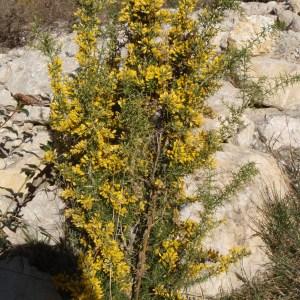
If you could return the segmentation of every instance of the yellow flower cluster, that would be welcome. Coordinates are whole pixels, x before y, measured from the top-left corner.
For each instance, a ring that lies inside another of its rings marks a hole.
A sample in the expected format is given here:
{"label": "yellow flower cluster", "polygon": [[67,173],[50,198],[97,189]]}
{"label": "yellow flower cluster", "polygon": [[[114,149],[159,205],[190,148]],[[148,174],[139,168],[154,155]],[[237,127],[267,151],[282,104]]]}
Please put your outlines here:
{"label": "yellow flower cluster", "polygon": [[156,249],[156,254],[160,257],[160,261],[165,267],[171,271],[174,270],[179,259],[178,250],[180,246],[182,246],[181,242],[177,240],[167,240],[162,242],[163,251],[157,250]]}
{"label": "yellow flower cluster", "polygon": [[122,188],[120,184],[116,184],[112,185],[108,182],[104,182],[99,188],[99,192],[102,197],[111,203],[112,206],[116,213],[122,216],[126,214],[128,211],[127,207],[128,205],[136,202],[137,201],[136,197],[132,196],[131,196],[125,191]]}
{"label": "yellow flower cluster", "polygon": [[163,299],[170,300],[187,300],[187,297],[182,294],[182,292],[178,291],[173,291],[172,288],[168,289],[164,286],[162,285],[160,285],[155,288],[154,289],[154,294],[163,298]]}
{"label": "yellow flower cluster", "polygon": [[174,139],[174,141],[171,150],[170,148],[167,152],[168,157],[172,159],[175,163],[184,164],[192,162],[196,159],[205,144],[205,136],[203,132],[193,133],[190,131],[188,131],[185,136],[184,139]]}

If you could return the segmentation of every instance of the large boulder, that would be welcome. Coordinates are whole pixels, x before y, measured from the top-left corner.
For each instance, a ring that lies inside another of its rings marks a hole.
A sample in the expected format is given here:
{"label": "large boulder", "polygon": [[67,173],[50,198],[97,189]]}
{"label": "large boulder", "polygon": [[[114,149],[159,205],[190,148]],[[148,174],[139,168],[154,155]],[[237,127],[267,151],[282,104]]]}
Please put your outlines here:
{"label": "large boulder", "polygon": [[[264,243],[255,235],[254,224],[254,220],[258,220],[259,216],[259,211],[257,207],[261,205],[263,200],[262,193],[266,186],[275,188],[279,195],[284,195],[288,190],[288,186],[286,178],[282,173],[273,157],[269,155],[242,147],[227,144],[223,146],[223,151],[218,152],[216,156],[217,164],[217,172],[216,181],[224,184],[228,183],[231,177],[231,172],[236,171],[243,165],[249,162],[254,162],[259,172],[252,182],[246,185],[235,197],[218,209],[216,215],[218,219],[224,220],[220,226],[216,228],[206,240],[206,246],[214,248],[224,254],[230,249],[235,246],[241,246],[246,248],[251,251],[251,254],[235,265],[230,268],[228,274],[223,274],[212,279],[202,284],[195,286],[190,290],[191,294],[210,296],[216,295],[220,289],[227,290],[238,287],[243,283],[236,276],[234,272],[243,273],[250,278],[258,271],[263,269],[262,265],[267,262],[267,258],[262,248]],[[185,207],[182,212],[182,218],[186,219],[190,218],[197,219],[197,214],[201,209],[201,203],[196,203],[192,205]],[[201,173],[189,177],[186,181],[187,192],[193,195],[202,179]]]}

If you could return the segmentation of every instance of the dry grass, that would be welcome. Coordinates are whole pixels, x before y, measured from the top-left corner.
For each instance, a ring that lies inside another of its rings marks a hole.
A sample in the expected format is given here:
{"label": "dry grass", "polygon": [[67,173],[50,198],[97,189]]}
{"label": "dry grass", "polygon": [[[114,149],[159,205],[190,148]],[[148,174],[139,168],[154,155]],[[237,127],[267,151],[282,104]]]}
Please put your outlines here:
{"label": "dry grass", "polygon": [[10,48],[24,45],[28,40],[32,25],[36,19],[42,27],[57,27],[58,24],[63,24],[64,28],[70,28],[73,21],[73,14],[75,7],[73,0],[0,0],[0,46]]}

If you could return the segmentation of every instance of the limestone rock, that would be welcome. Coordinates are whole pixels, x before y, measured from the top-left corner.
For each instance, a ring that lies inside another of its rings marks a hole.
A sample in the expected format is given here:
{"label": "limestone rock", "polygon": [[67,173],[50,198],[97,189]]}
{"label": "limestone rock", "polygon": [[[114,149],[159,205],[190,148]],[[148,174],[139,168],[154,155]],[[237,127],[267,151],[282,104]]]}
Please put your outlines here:
{"label": "limestone rock", "polygon": [[300,30],[300,16],[297,14],[291,11],[287,10],[280,10],[277,12],[278,20],[280,21],[285,23],[286,27],[296,32],[299,32]]}
{"label": "limestone rock", "polygon": [[[242,262],[238,263],[230,269],[228,273],[211,279],[203,284],[195,286],[191,289],[191,294],[201,295],[203,291],[205,296],[212,296],[218,293],[219,289],[229,290],[232,288],[236,288],[242,284],[236,277],[234,272],[241,272],[241,265],[249,279],[259,270],[261,270],[263,263],[267,262],[267,257],[261,248],[262,242],[255,234],[253,227],[253,220],[258,220],[258,212],[257,208],[262,202],[262,197],[261,193],[265,185],[275,187],[279,195],[283,195],[288,191],[288,186],[284,176],[278,166],[274,158],[269,155],[242,147],[226,144],[221,152],[217,152],[217,182],[228,183],[232,171],[236,171],[240,166],[249,162],[254,162],[260,173],[256,176],[251,184],[247,184],[230,202],[226,203],[218,209],[216,215],[218,219],[224,219],[223,223],[213,231],[206,241],[206,245],[215,249],[224,254],[230,249],[235,246],[242,246],[251,251],[250,255],[244,258]],[[184,208],[182,212],[182,218],[197,218],[197,211],[201,211],[201,204],[197,203]],[[201,174],[196,174],[186,179],[187,192],[192,194],[194,192],[201,181]]]}
{"label": "limestone rock", "polygon": [[[35,95],[41,94],[42,95],[47,95],[51,93],[48,74],[48,70],[47,66],[48,62],[47,58],[40,52],[29,48],[20,48],[18,49],[14,49],[10,51],[2,57],[0,57],[0,84],[6,87],[11,93],[19,93]],[[62,51],[61,56],[65,73],[72,73],[78,66],[74,57],[77,50],[77,46],[73,40],[74,34],[65,35],[57,39],[59,44],[61,44]]]}
{"label": "limestone rock", "polygon": [[62,46],[61,50],[62,54],[68,57],[74,57],[76,54],[78,50],[78,47],[75,41],[76,34],[75,33],[71,33],[63,36],[59,39],[59,42]]}
{"label": "limestone rock", "polygon": [[299,111],[287,112],[271,112],[266,111],[264,119],[260,120],[257,124],[257,129],[259,133],[260,137],[266,145],[272,149],[277,150],[281,148],[300,148],[300,116]]}
{"label": "limestone rock", "polygon": [[242,106],[242,99],[239,97],[240,93],[239,89],[235,88],[230,82],[224,81],[221,86],[219,90],[213,95],[207,99],[207,103],[213,110],[216,116],[215,119],[206,119],[204,123],[204,128],[207,130],[215,129],[219,127],[221,121],[230,116],[230,108],[232,107],[236,108]]}
{"label": "limestone rock", "polygon": [[251,148],[253,146],[255,139],[255,125],[253,121],[249,119],[245,114],[241,118],[242,124],[243,122],[242,127],[238,128],[236,135],[229,141],[234,144],[238,146],[247,147]]}
{"label": "limestone rock", "polygon": [[278,76],[282,74],[288,74],[299,73],[300,71],[300,65],[286,61],[287,60],[277,59],[271,58],[267,56],[261,56],[259,57],[255,57],[251,59],[251,75],[258,76],[265,76],[269,78],[272,78]]}
{"label": "limestone rock", "polygon": [[239,93],[240,93],[239,89],[235,88],[230,82],[224,81],[222,84],[220,88],[215,94],[208,98],[207,103],[214,111],[216,113],[221,116],[228,116],[230,112],[229,108],[232,106],[234,107],[238,107],[242,105],[242,101],[239,97]]}
{"label": "limestone rock", "polygon": [[[274,24],[276,17],[274,16],[250,15],[252,16],[245,16],[235,25],[234,29],[230,32],[228,40],[229,44],[238,48],[241,48],[247,45],[251,40],[256,39],[259,34],[265,29],[263,28],[268,28]],[[257,55],[271,52],[274,42],[270,36],[264,39],[261,39],[261,43],[259,45],[255,46],[252,52],[253,55]]]}
{"label": "limestone rock", "polygon": [[21,56],[14,59],[1,66],[0,77],[0,82],[8,88],[10,92],[14,93],[35,94],[41,94],[50,93],[50,89],[48,77],[47,64],[47,59],[38,51],[29,50],[24,52]]}
{"label": "limestone rock", "polygon": [[63,222],[64,220],[62,211],[64,207],[62,200],[60,199],[56,190],[40,190],[33,199],[26,206],[22,208],[22,220],[23,228],[18,228],[16,232],[13,232],[6,228],[4,230],[7,235],[9,240],[14,244],[21,244],[25,243],[28,236],[35,240],[44,240],[49,238],[49,242],[53,244],[54,243],[64,236],[63,227]]}
{"label": "limestone rock", "polygon": [[275,1],[271,1],[269,2],[264,3],[262,2],[241,2],[240,6],[245,14],[249,16],[254,15],[268,15],[274,12],[275,8],[277,10],[284,9],[283,4],[284,3],[279,3]]}
{"label": "limestone rock", "polygon": [[272,52],[272,57],[278,59],[286,60],[289,62],[296,63],[300,64],[300,32],[295,32],[291,30],[287,30],[289,31],[283,31],[278,33],[278,37],[275,44],[274,48]]}
{"label": "limestone rock", "polygon": [[49,120],[50,113],[50,109],[49,107],[37,106],[24,106],[24,111],[23,111],[19,113],[14,117],[14,121],[20,123],[25,123],[27,122],[37,124],[44,124],[42,125],[48,124]]}
{"label": "limestone rock", "polygon": [[[250,75],[254,77],[259,77],[264,76],[271,80],[281,75],[285,76],[288,75],[293,75],[300,74],[300,64],[292,63],[284,60],[271,58],[262,56],[263,57],[256,57],[251,60],[251,68]],[[300,83],[298,83],[291,86],[291,85],[279,90],[272,96],[265,99],[261,99],[264,104],[278,106],[282,108],[294,109],[300,106]]]}
{"label": "limestone rock", "polygon": [[0,105],[6,107],[8,106],[12,107],[16,107],[17,103],[17,101],[13,98],[8,90],[4,89],[0,89]]}
{"label": "limestone rock", "polygon": [[298,0],[288,0],[288,2],[292,8],[295,13],[298,14],[300,11],[300,1]]}

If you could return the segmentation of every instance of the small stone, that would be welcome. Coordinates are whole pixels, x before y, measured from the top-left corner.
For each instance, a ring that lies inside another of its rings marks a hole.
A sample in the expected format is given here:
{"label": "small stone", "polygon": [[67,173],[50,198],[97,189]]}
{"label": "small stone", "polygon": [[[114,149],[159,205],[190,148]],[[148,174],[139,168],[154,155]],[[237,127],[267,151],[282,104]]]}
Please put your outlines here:
{"label": "small stone", "polygon": [[0,90],[0,106],[1,106],[8,107],[6,106],[16,107],[17,105],[17,101],[13,98],[8,90],[4,89]]}
{"label": "small stone", "polygon": [[266,110],[265,116],[257,125],[257,129],[261,137],[269,148],[276,150],[283,148],[300,148],[300,119],[299,112],[295,111],[290,113],[274,112],[270,113]]}

